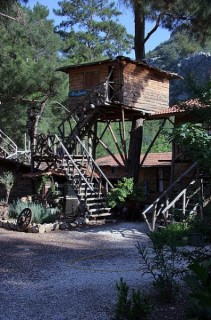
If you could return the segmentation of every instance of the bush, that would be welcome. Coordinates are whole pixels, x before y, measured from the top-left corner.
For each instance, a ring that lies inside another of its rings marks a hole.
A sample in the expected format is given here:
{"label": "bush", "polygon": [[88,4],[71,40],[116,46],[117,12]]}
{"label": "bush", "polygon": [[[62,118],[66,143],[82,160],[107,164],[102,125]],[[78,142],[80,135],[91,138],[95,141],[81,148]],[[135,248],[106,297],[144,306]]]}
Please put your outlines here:
{"label": "bush", "polygon": [[190,230],[191,230],[188,224],[186,223],[181,222],[179,223],[173,223],[169,225],[164,229],[158,230],[160,231],[155,231],[150,234],[150,237],[153,243],[158,246],[158,245],[162,246],[167,245],[171,247],[173,246],[173,247],[185,244],[183,238],[188,236],[190,234]]}
{"label": "bush", "polygon": [[31,209],[32,211],[32,223],[40,224],[45,223],[50,223],[55,221],[56,217],[56,213],[54,211],[53,214],[51,210],[52,209],[43,207],[40,203],[28,202],[27,203],[20,200],[17,200],[10,205],[9,210],[9,217],[12,218],[17,219],[18,216],[23,209],[26,208],[26,207]]}
{"label": "bush", "polygon": [[135,187],[134,183],[133,178],[124,178],[120,181],[118,181],[116,188],[112,189],[109,193],[107,198],[107,202],[110,207],[113,208],[117,206],[123,206],[128,202],[126,201],[135,200],[137,201],[142,199],[143,197],[141,188]]}
{"label": "bush", "polygon": [[146,298],[142,297],[141,296],[140,290],[132,290],[131,300],[128,295],[129,293],[129,286],[123,280],[123,278],[120,278],[120,282],[116,284],[116,287],[118,291],[118,300],[116,305],[115,316],[115,320],[138,320],[147,319],[150,309],[150,305]]}
{"label": "bush", "polygon": [[191,313],[194,317],[194,319],[201,320],[207,320],[211,319],[211,258],[202,262],[195,261],[195,262],[189,265],[189,269],[191,272],[189,276],[186,280],[188,284],[189,284],[193,291],[190,295],[191,309]]}

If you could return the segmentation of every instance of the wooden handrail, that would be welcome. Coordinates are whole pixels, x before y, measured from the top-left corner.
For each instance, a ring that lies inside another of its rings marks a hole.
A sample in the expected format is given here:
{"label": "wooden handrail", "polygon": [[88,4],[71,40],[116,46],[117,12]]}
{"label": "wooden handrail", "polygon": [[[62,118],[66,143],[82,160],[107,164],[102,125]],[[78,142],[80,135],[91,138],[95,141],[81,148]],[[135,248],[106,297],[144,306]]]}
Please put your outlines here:
{"label": "wooden handrail", "polygon": [[92,162],[92,163],[97,169],[100,173],[101,175],[105,180],[112,189],[113,187],[113,185],[111,183],[100,168],[95,161],[89,152],[86,148],[85,146],[78,136],[76,136],[77,141],[79,142],[89,158]]}
{"label": "wooden handrail", "polygon": [[197,166],[197,162],[196,162],[192,164],[180,177],[175,180],[175,182],[168,187],[162,194],[162,195],[158,197],[155,201],[142,212],[142,215],[146,215],[147,211],[148,212],[158,204],[171,190],[172,192],[172,190],[182,178],[183,178],[192,170]]}
{"label": "wooden handrail", "polygon": [[60,139],[56,134],[55,136],[59,144],[65,152],[68,157],[71,161],[74,167],[77,171],[80,176],[84,181],[91,191],[93,192],[94,190],[93,188],[88,181],[81,171],[79,167],[77,165],[72,157],[69,153],[64,145]]}

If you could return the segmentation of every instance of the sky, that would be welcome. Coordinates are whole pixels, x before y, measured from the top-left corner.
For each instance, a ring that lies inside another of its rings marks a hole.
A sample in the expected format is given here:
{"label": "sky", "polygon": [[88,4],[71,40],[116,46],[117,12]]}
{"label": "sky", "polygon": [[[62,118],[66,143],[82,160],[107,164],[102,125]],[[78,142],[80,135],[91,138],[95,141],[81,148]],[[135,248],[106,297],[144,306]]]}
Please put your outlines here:
{"label": "sky", "polygon": [[[169,39],[170,35],[169,31],[165,29],[161,28],[159,28],[150,38],[147,42],[145,46],[146,53],[152,50],[156,47],[161,43]],[[123,25],[124,25],[128,33],[134,35],[134,24],[133,22],[134,20],[132,11],[122,6],[118,5],[117,5],[119,10],[123,12],[122,16],[120,17],[119,18],[119,22]],[[50,13],[49,18],[53,19],[59,23],[59,17],[54,15],[53,12],[53,7],[54,9],[58,8],[58,0],[29,0],[28,5],[33,8],[34,5],[38,2],[43,5],[44,5],[49,8]],[[146,25],[146,34],[151,30],[154,25],[153,23],[147,22]],[[130,55],[131,58],[134,58],[134,53],[133,51]]]}

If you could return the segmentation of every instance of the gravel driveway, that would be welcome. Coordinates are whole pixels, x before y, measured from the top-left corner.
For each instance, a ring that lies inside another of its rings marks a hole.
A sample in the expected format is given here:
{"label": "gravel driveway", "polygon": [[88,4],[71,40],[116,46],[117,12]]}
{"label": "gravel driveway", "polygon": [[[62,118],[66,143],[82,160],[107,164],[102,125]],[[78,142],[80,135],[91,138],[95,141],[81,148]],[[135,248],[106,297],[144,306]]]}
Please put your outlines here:
{"label": "gravel driveway", "polygon": [[116,299],[116,284],[122,276],[131,288],[150,285],[147,276],[143,278],[138,270],[139,266],[137,250],[135,246],[136,241],[148,242],[146,224],[140,223],[121,223],[77,229],[70,231],[55,231],[51,233],[35,234],[10,231],[0,228],[0,270],[1,274],[0,281],[0,320],[39,320],[43,319],[54,320],[108,320],[113,318]]}

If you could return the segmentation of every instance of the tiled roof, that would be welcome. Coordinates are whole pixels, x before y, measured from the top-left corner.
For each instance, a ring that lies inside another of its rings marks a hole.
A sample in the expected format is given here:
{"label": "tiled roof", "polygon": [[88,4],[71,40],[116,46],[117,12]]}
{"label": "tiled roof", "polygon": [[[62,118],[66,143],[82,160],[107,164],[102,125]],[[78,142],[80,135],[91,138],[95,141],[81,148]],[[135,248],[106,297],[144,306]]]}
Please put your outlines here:
{"label": "tiled roof", "polygon": [[169,116],[182,113],[188,112],[194,109],[208,108],[210,105],[203,104],[199,99],[190,99],[190,100],[182,102],[176,105],[174,105],[171,107],[163,109],[160,111],[154,114],[152,114],[148,117],[152,119],[157,118],[162,118],[162,116]]}
{"label": "tiled roof", "polygon": [[[149,153],[146,158],[144,162],[143,167],[160,166],[170,166],[172,158],[172,153],[170,152],[167,152],[163,153]],[[107,157],[102,157],[97,159],[96,161],[99,166],[118,166],[117,162],[110,156],[105,156]],[[115,155],[115,156],[119,161],[119,162],[123,164],[123,162],[119,154]],[[142,155],[140,159],[140,164],[143,157],[144,155]]]}

